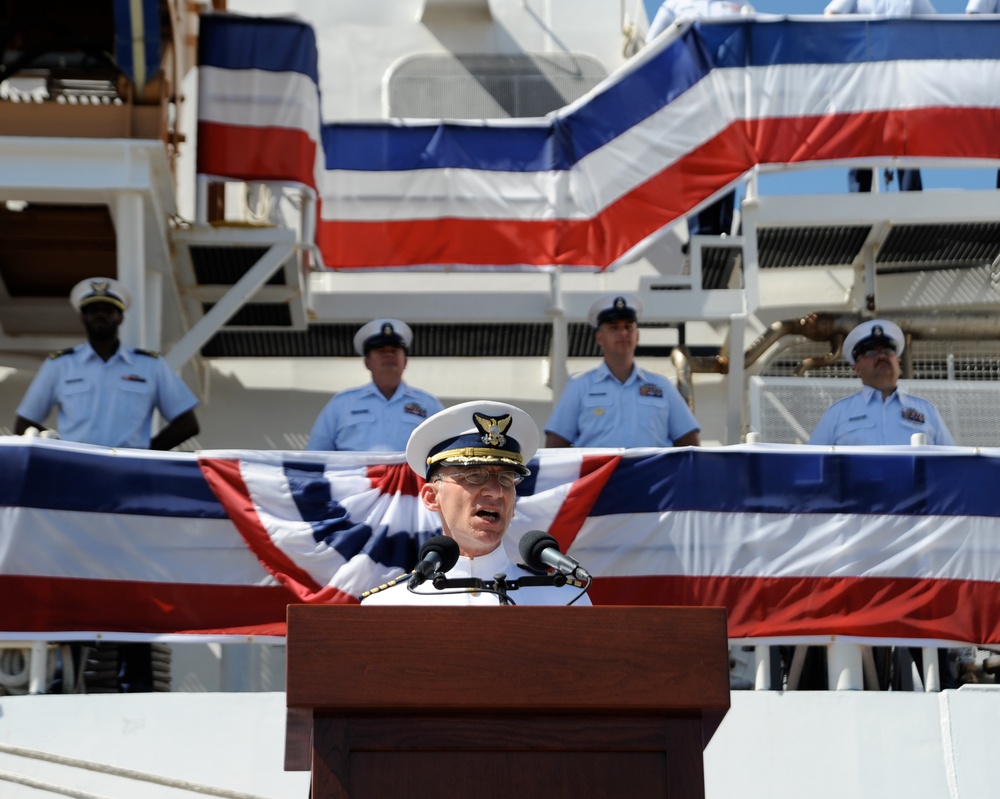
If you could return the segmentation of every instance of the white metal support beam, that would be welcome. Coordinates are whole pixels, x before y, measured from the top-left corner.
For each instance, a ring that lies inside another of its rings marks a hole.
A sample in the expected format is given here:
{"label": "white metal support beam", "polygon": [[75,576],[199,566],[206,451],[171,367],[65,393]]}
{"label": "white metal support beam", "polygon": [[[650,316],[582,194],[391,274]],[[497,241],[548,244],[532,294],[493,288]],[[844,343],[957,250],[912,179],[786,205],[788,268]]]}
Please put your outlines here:
{"label": "white metal support beam", "polygon": [[551,275],[552,344],[550,350],[550,381],[553,399],[557,400],[561,395],[568,380],[568,369],[567,365],[569,345],[568,336],[568,323],[563,302],[561,290],[561,268],[556,268]]}
{"label": "white metal support beam", "polygon": [[118,278],[131,292],[133,301],[130,312],[126,312],[122,326],[122,340],[131,346],[146,348],[150,346],[145,322],[150,311],[146,288],[145,235],[143,220],[143,196],[137,191],[117,191],[114,196],[113,214],[116,231],[116,247]]}
{"label": "white metal support beam", "polygon": [[745,394],[744,343],[747,313],[732,314],[729,321],[729,344],[730,354],[727,387],[726,444],[740,444],[743,427],[743,399]]}
{"label": "white metal support beam", "polygon": [[289,242],[275,243],[251,269],[246,272],[212,308],[169,352],[166,357],[167,362],[176,370],[180,369],[189,359],[193,357],[242,305],[252,298],[274,273],[284,266],[285,261],[297,252],[299,246]]}

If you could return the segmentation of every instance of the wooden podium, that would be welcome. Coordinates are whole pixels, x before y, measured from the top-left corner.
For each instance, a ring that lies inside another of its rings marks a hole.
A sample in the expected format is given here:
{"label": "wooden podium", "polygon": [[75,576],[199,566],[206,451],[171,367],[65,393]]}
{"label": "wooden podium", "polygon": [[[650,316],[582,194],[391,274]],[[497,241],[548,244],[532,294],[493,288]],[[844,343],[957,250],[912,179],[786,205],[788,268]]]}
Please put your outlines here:
{"label": "wooden podium", "polygon": [[387,796],[467,799],[471,796],[548,797],[704,797],[703,750],[730,705],[725,609],[717,608],[621,607],[378,607],[290,605],[287,636],[287,694],[290,745],[294,747],[295,719],[312,718],[312,797],[326,799],[382,799]]}

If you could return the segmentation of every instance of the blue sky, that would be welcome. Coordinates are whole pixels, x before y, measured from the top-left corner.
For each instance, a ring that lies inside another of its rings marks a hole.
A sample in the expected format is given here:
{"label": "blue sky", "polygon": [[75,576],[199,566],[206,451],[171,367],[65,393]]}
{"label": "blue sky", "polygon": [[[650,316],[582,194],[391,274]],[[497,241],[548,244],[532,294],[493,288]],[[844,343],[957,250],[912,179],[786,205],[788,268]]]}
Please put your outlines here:
{"label": "blue sky", "polygon": [[[802,193],[822,193],[846,191],[847,186],[846,171],[842,169],[820,169],[761,177],[761,193],[797,194]],[[987,189],[996,187],[996,169],[935,169],[922,171],[923,184],[926,189],[951,187],[973,189]],[[773,14],[822,14],[828,0],[749,0],[758,12]],[[930,0],[939,14],[964,14],[967,0]],[[651,19],[660,4],[660,0],[642,0]],[[894,182],[889,190],[897,189]]]}

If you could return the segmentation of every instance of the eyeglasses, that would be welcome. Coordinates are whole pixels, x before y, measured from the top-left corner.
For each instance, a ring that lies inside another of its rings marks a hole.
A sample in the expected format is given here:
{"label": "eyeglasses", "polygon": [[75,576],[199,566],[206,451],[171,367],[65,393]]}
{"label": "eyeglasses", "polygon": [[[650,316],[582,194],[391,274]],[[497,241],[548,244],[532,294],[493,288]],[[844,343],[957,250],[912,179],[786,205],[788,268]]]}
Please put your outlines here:
{"label": "eyeglasses", "polygon": [[523,481],[524,476],[517,472],[508,470],[496,472],[481,468],[464,471],[438,475],[435,479],[440,480],[447,476],[466,482],[471,485],[477,486],[486,484],[490,478],[495,476],[500,486],[508,488],[516,486]]}
{"label": "eyeglasses", "polygon": [[858,358],[870,359],[882,355],[896,355],[895,349],[887,347],[876,347],[859,353]]}

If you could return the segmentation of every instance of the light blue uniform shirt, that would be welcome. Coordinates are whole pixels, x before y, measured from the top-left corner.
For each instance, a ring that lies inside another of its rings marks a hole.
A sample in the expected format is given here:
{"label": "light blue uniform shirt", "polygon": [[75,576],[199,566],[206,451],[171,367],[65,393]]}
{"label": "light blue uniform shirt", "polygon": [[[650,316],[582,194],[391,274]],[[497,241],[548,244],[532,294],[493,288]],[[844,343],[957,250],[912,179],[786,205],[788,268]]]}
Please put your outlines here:
{"label": "light blue uniform shirt", "polygon": [[700,428],[697,421],[673,384],[665,377],[636,367],[623,385],[613,376],[606,363],[602,362],[600,367],[570,379],[544,429],[563,437],[576,447],[670,447],[677,438]]}
{"label": "light blue uniform shirt", "polygon": [[660,34],[676,21],[682,18],[693,18],[731,16],[754,12],[753,8],[744,0],[664,0],[653,19],[646,35],[646,42],[650,41]]}
{"label": "light blue uniform shirt", "polygon": [[386,399],[372,381],[366,385],[341,391],[331,399],[319,414],[310,435],[306,450],[319,451],[362,451],[391,452],[404,451],[411,431],[425,419],[443,409],[441,402],[429,393],[400,384],[391,399]]}
{"label": "light blue uniform shirt", "polygon": [[808,444],[861,446],[868,445],[909,445],[913,433],[925,433],[929,445],[955,445],[954,440],[934,405],[927,400],[897,391],[884,402],[880,391],[864,385],[862,391],[835,402],[823,415],[809,440]]}
{"label": "light blue uniform shirt", "polygon": [[966,9],[966,13],[977,13],[990,14],[1000,12],[1000,0],[969,0]]}
{"label": "light blue uniform shirt", "polygon": [[151,420],[155,409],[169,422],[198,405],[197,398],[164,360],[156,354],[119,345],[118,351],[105,363],[87,342],[71,349],[51,354],[42,365],[17,410],[18,416],[42,424],[54,405],[59,407],[57,428],[60,439],[111,447],[148,448],[151,440]]}
{"label": "light blue uniform shirt", "polygon": [[905,17],[917,14],[932,14],[937,13],[930,0],[833,0],[825,7],[824,12],[848,14],[879,15],[894,17]]}

